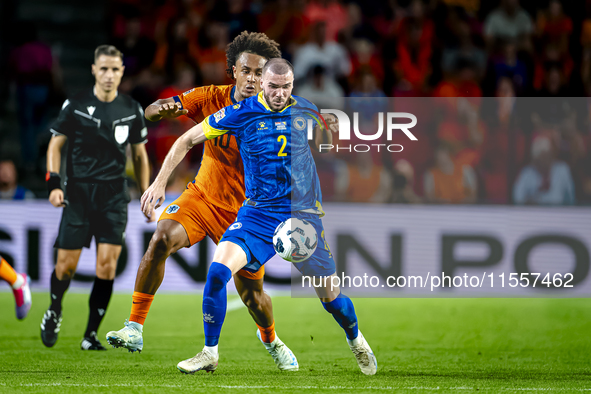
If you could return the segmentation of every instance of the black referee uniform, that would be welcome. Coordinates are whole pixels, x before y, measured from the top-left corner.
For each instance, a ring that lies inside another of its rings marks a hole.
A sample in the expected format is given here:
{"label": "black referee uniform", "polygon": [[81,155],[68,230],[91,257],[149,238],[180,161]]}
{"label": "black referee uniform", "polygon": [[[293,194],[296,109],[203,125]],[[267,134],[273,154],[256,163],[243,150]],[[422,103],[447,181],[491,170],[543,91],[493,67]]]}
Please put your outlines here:
{"label": "black referee uniform", "polygon": [[[65,197],[68,202],[64,208],[55,247],[62,250],[78,250],[89,246],[93,236],[97,244],[123,245],[127,218],[127,207],[130,200],[125,173],[127,144],[144,144],[147,136],[143,111],[138,103],[127,95],[118,94],[112,102],[99,101],[93,87],[65,101],[57,120],[50,130],[54,135],[67,137]],[[90,312],[88,323],[81,346],[82,350],[105,350],[97,337],[96,332],[105,313],[112,293],[113,279],[102,279],[96,276],[89,301]],[[52,347],[56,342],[62,319],[62,298],[70,283],[70,279],[58,280],[55,269],[51,278],[51,304],[41,322],[41,338],[45,346]],[[60,188],[59,177],[48,173],[48,187],[50,191]]]}
{"label": "black referee uniform", "polygon": [[96,242],[118,245],[122,245],[127,221],[127,206],[130,200],[127,184],[124,174],[126,163],[126,144],[145,143],[147,135],[143,112],[139,104],[127,95],[120,94],[111,102],[101,102],[94,94],[91,88],[65,102],[57,120],[51,129],[54,134],[62,134],[68,137],[68,145],[66,170],[67,175],[65,199],[70,203],[64,208],[55,247],[62,249],[79,249],[89,247],[93,235]]}

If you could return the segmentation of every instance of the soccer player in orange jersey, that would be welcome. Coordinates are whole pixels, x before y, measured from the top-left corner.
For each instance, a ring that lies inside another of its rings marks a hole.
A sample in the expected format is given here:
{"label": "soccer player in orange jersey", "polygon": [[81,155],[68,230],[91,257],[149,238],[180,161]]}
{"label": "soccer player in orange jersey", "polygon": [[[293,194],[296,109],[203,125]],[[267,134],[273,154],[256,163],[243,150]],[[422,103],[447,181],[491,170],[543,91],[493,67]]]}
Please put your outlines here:
{"label": "soccer player in orange jersey", "polygon": [[[144,322],[155,293],[163,280],[166,259],[181,248],[193,245],[208,236],[217,244],[228,227],[235,221],[237,213],[245,198],[243,164],[234,136],[223,135],[206,143],[199,173],[179,198],[169,205],[159,219],[157,229],[152,238],[138,270],[130,318],[124,329],[107,333],[107,342],[116,347],[124,347],[132,351],[141,351],[143,346],[142,331]],[[260,79],[263,67],[267,60],[281,56],[279,45],[264,34],[243,32],[228,45],[226,52],[229,75],[235,80],[235,85],[198,87],[177,96],[157,101],[146,108],[145,117],[152,122],[165,118],[174,118],[184,115],[199,123],[208,116],[229,105],[235,104],[258,93],[260,89]],[[296,357],[275,334],[271,298],[263,290],[264,269],[254,273],[242,269],[234,277],[237,290],[257,325],[259,337],[281,370],[298,370]]]}

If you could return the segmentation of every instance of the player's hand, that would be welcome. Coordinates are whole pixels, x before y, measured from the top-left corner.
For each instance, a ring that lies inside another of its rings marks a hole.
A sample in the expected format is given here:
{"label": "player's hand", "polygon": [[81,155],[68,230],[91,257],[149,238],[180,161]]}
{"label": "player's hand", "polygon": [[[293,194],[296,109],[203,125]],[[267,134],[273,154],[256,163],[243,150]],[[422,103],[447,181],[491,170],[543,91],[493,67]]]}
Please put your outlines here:
{"label": "player's hand", "polygon": [[141,198],[141,209],[145,217],[149,220],[155,219],[155,209],[158,209],[163,203],[165,199],[165,185],[161,185],[157,182],[153,182],[143,194]]}
{"label": "player's hand", "polygon": [[162,118],[176,118],[180,116],[188,113],[188,110],[182,108],[180,103],[166,103],[159,106],[158,113]]}
{"label": "player's hand", "polygon": [[49,199],[50,203],[55,207],[65,207],[66,205],[64,202],[64,194],[63,190],[59,189],[55,189],[50,192]]}
{"label": "player's hand", "polygon": [[152,211],[149,215],[147,215],[144,213],[145,218],[146,216],[146,223],[150,223],[155,221],[156,220],[156,216],[155,211],[153,208]]}
{"label": "player's hand", "polygon": [[333,133],[338,133],[339,129],[338,121],[337,117],[333,114],[328,113],[324,115],[324,118],[327,124],[329,130]]}

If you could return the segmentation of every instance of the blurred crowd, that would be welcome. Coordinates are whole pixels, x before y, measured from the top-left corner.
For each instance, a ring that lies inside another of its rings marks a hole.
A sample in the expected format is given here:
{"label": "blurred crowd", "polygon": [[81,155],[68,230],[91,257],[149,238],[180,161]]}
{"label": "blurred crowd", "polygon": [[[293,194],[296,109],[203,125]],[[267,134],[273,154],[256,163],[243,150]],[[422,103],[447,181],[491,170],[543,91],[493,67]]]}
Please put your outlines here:
{"label": "blurred crowd", "polygon": [[[587,97],[591,95],[591,0],[570,1],[562,0],[305,0],[111,0],[108,15],[110,42],[124,52],[125,77],[119,90],[130,94],[145,107],[157,99],[177,95],[195,86],[232,83],[226,73],[225,46],[243,30],[263,32],[281,44],[283,56],[293,63],[296,76],[295,94],[306,96],[320,108],[353,108],[360,113],[379,110],[415,113],[423,125],[415,130],[420,142],[405,141],[403,151],[316,155],[325,200],[385,203],[541,204],[566,205],[591,203],[590,108]],[[19,100],[32,104],[19,120],[23,142],[39,131],[35,106],[43,104],[43,85],[52,64],[51,53],[33,37],[24,37],[11,56],[13,79],[18,84]],[[191,126],[189,118],[151,124],[148,152],[157,171],[174,140]],[[195,149],[174,174],[168,189],[171,195],[179,194],[198,169],[202,151]],[[23,53],[37,55],[40,80],[32,80]],[[40,152],[30,148],[22,149],[24,164]],[[363,123],[370,134],[375,132],[375,121],[370,114]],[[5,196],[5,183],[0,179],[0,196]]]}

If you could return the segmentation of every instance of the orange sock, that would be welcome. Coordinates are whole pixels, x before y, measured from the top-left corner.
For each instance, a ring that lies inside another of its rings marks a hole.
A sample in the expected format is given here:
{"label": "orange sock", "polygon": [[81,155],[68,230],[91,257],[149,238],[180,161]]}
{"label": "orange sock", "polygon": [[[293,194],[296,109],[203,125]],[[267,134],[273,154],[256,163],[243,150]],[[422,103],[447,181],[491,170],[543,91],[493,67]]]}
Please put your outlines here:
{"label": "orange sock", "polygon": [[12,286],[17,280],[17,274],[14,269],[10,266],[6,260],[0,257],[0,278],[6,281]]}
{"label": "orange sock", "polygon": [[132,307],[130,316],[129,321],[136,322],[143,325],[148,313],[152,302],[154,298],[154,295],[137,292],[134,291],[132,298]]}
{"label": "orange sock", "polygon": [[266,343],[272,343],[275,339],[276,335],[275,334],[275,328],[274,320],[272,324],[272,325],[268,327],[262,327],[257,324],[258,329],[259,328],[261,335],[261,339]]}

